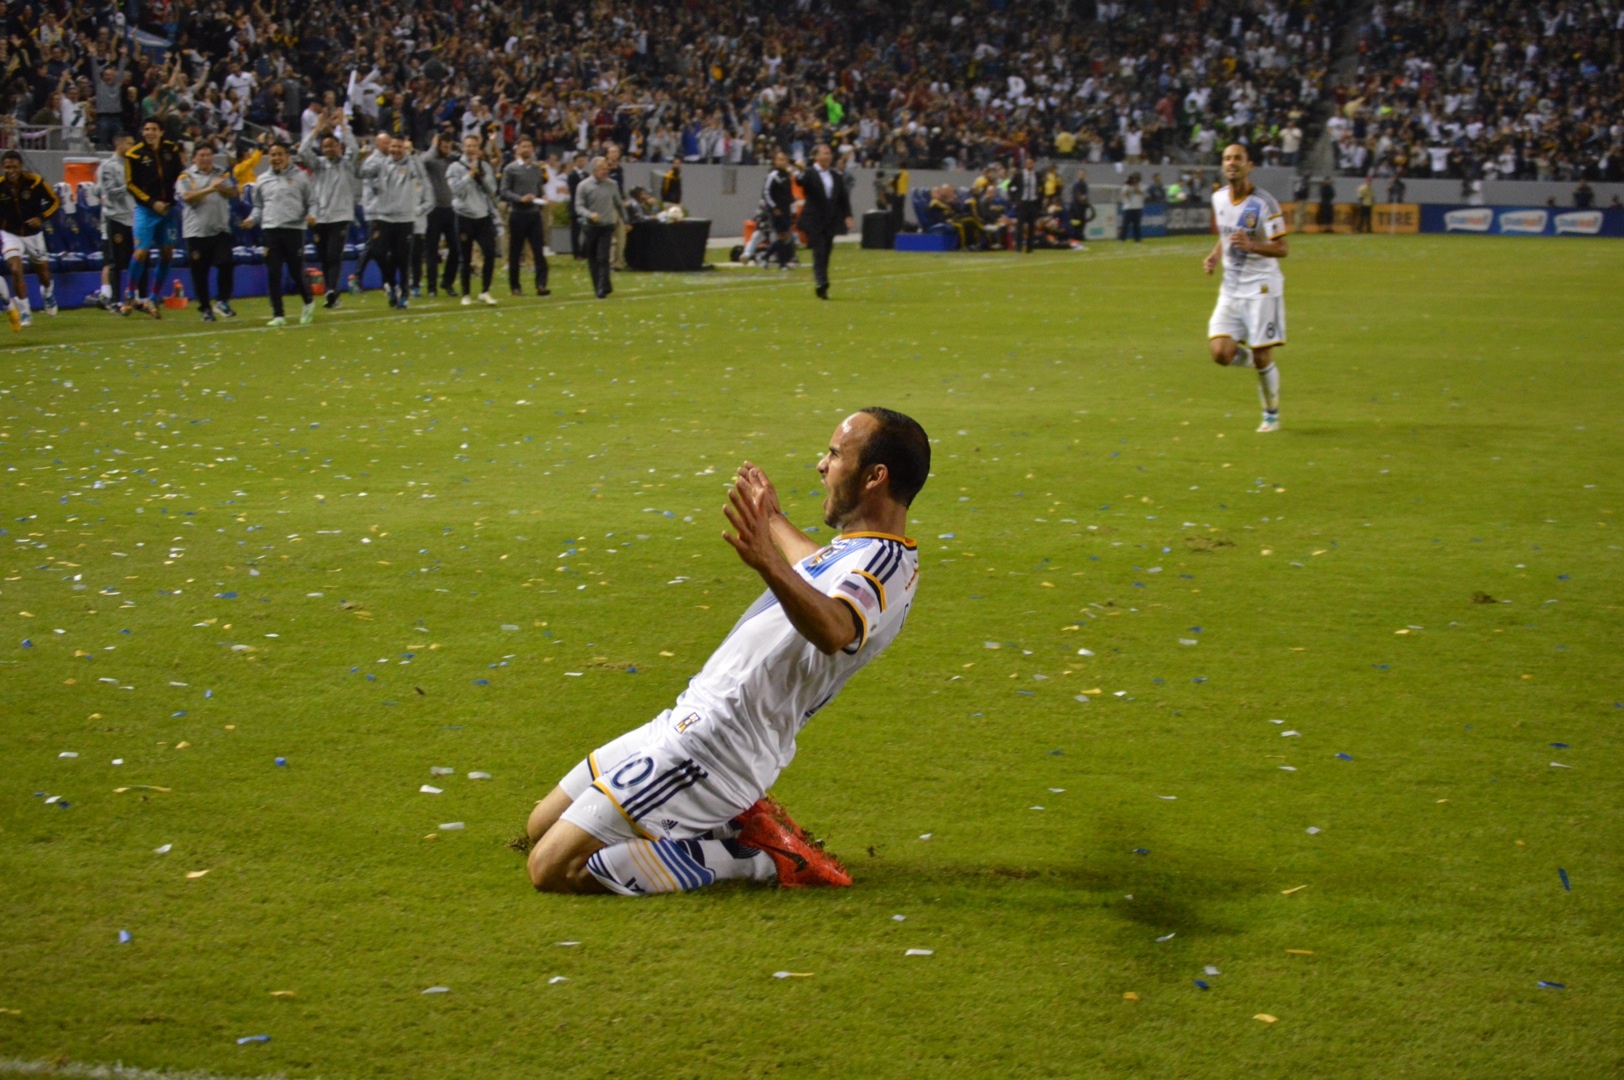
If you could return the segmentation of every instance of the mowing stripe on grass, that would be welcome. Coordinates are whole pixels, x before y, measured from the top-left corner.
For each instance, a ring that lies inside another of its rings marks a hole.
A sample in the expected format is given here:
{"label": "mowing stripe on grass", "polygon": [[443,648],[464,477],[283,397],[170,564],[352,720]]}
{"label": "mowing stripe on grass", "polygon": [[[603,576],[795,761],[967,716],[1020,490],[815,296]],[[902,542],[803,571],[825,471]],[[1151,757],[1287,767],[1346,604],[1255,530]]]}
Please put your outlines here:
{"label": "mowing stripe on grass", "polygon": [[29,1061],[14,1059],[0,1059],[0,1075],[43,1075],[55,1077],[84,1078],[88,1080],[285,1080],[284,1073],[264,1074],[255,1077],[231,1076],[200,1070],[176,1071],[144,1069],[120,1064],[100,1065],[75,1062]]}

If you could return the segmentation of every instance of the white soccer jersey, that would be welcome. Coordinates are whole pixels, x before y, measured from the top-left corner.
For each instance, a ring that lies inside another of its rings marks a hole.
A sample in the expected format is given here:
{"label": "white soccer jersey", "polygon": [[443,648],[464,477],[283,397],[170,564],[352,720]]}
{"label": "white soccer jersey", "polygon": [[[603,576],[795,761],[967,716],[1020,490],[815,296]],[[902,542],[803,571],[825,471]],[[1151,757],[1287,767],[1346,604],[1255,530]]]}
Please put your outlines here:
{"label": "white soccer jersey", "polygon": [[1212,204],[1223,252],[1223,278],[1219,295],[1232,298],[1247,298],[1283,294],[1283,274],[1279,260],[1242,251],[1230,246],[1229,237],[1236,231],[1246,231],[1258,242],[1273,242],[1288,232],[1282,209],[1272,195],[1256,186],[1239,204],[1232,201],[1228,185],[1213,193]]}
{"label": "white soccer jersey", "polygon": [[858,639],[846,649],[829,656],[822,653],[795,629],[770,589],[748,608],[669,712],[667,736],[711,770],[714,779],[749,802],[766,790],[795,755],[797,731],[859,670],[894,640],[908,615],[918,579],[918,555],[914,541],[881,533],[848,533],[794,565],[796,572],[820,591],[850,606],[861,629]]}

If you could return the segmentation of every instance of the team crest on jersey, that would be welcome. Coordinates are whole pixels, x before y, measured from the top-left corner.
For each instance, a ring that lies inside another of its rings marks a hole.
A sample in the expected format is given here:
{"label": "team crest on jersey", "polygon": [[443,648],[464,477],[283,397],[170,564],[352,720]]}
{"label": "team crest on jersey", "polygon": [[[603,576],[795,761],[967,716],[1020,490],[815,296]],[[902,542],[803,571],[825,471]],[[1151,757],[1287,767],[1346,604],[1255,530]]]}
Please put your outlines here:
{"label": "team crest on jersey", "polygon": [[1254,229],[1258,223],[1258,212],[1254,209],[1248,209],[1243,215],[1241,221],[1241,228],[1248,230]]}
{"label": "team crest on jersey", "polygon": [[816,568],[825,562],[837,556],[841,550],[839,546],[832,545],[822,549],[806,559],[804,565],[809,570]]}

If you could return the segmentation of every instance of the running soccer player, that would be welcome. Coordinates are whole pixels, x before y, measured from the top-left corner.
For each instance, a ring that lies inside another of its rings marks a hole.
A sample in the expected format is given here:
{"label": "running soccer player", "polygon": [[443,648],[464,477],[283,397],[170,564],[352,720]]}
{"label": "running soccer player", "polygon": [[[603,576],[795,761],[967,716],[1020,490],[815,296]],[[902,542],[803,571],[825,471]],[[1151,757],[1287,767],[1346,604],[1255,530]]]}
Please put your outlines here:
{"label": "running soccer player", "polygon": [[1279,372],[1272,359],[1273,348],[1287,343],[1281,260],[1288,256],[1286,220],[1276,199],[1250,182],[1253,163],[1246,145],[1232,144],[1224,149],[1220,168],[1228,185],[1213,193],[1212,204],[1220,238],[1202,265],[1210,276],[1222,262],[1223,274],[1219,297],[1209,323],[1209,348],[1212,359],[1219,365],[1256,368],[1263,414],[1258,433],[1278,431]]}
{"label": "running soccer player", "polygon": [[0,157],[0,254],[7,265],[15,297],[12,306],[16,313],[13,330],[31,325],[30,301],[24,277],[26,262],[32,262],[40,282],[42,302],[48,315],[55,316],[58,309],[43,231],[45,220],[57,212],[61,203],[50,186],[39,174],[24,171],[21,153],[9,148]]}
{"label": "running soccer player", "polygon": [[669,710],[589,754],[532,810],[526,830],[530,879],[538,891],[638,895],[692,890],[726,879],[778,882],[789,887],[850,885],[851,877],[764,794],[796,752],[796,734],[860,669],[882,651],[903,627],[919,577],[916,544],[904,537],[908,506],[929,475],[930,443],[918,422],[886,408],[866,408],[839,425],[818,467],[825,489],[824,520],[839,533],[823,547],[790,524],[765,473],[747,461],[741,466],[724,512],[734,532],[721,535],[767,586]]}

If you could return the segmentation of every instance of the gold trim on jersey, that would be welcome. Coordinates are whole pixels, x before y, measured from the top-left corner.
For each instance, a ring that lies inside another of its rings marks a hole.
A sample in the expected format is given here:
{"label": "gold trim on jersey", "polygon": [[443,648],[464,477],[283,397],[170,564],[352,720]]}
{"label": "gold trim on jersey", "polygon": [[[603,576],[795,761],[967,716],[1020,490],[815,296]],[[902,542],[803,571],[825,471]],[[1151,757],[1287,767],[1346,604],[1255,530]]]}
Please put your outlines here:
{"label": "gold trim on jersey", "polygon": [[880,532],[860,531],[858,532],[842,533],[839,538],[843,539],[852,538],[876,538],[896,541],[903,544],[910,549],[916,548],[916,542],[911,538]]}
{"label": "gold trim on jersey", "polygon": [[883,614],[887,607],[887,601],[886,592],[883,583],[876,577],[865,570],[859,569],[856,573],[872,582],[878,595],[880,605],[880,609]]}
{"label": "gold trim on jersey", "polygon": [[[858,641],[854,644],[860,649],[865,644],[870,632],[869,623],[859,604],[854,598],[837,593],[832,595],[833,599],[846,603],[857,616],[861,629]],[[853,648],[849,643],[846,648]]]}

